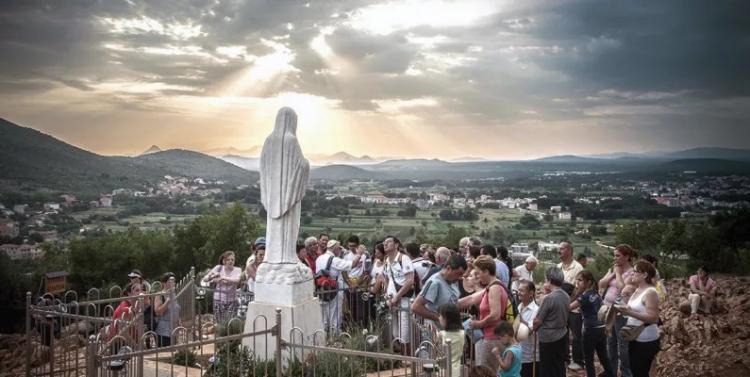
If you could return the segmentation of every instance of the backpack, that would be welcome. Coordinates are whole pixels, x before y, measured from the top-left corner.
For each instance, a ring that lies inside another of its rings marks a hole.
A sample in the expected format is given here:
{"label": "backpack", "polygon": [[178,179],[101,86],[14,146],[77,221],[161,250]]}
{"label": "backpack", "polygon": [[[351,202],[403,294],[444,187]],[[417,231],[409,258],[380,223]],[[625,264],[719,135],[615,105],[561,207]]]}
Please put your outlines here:
{"label": "backpack", "polygon": [[505,290],[508,298],[504,316],[504,320],[511,323],[518,317],[519,313],[518,308],[518,304],[520,300],[518,299],[517,292],[514,293],[509,290],[504,284],[500,284]]}
{"label": "backpack", "polygon": [[431,266],[426,275],[422,280],[422,284],[424,285],[433,275],[439,272],[440,272],[441,267],[435,264],[431,264]]}
{"label": "backpack", "polygon": [[334,299],[338,292],[337,280],[330,276],[330,270],[334,256],[331,256],[326,263],[326,268],[315,275],[315,292],[318,299],[324,302],[328,302]]}
{"label": "backpack", "polygon": [[[419,278],[415,269],[413,272],[414,276],[413,279],[414,283],[412,287],[405,294],[402,298],[415,297],[415,293],[418,293],[421,288],[419,282]],[[397,283],[391,267],[387,264],[386,268],[389,272],[392,280],[394,284],[395,289],[397,292],[401,290],[402,286]],[[402,255],[400,252],[396,260],[399,265],[403,272],[403,266],[401,261]]]}

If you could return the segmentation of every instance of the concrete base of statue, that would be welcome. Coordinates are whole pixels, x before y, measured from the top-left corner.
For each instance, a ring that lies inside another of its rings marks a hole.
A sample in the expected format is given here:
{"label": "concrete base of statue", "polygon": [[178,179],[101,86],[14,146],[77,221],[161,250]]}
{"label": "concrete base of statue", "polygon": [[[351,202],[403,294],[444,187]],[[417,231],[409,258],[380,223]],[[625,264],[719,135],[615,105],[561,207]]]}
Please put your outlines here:
{"label": "concrete base of statue", "polygon": [[[244,329],[245,333],[270,329],[275,325],[276,317],[276,308],[281,309],[281,328],[282,340],[297,343],[312,344],[314,335],[318,331],[317,340],[318,344],[323,344],[325,340],[320,304],[317,298],[313,297],[314,287],[313,279],[291,284],[273,284],[255,282],[255,301],[249,304]],[[272,334],[244,338],[243,344],[251,349],[256,356],[262,360],[275,359],[276,337]],[[302,358],[302,350],[298,348],[291,350],[287,347],[282,347],[282,364],[287,367],[290,357]],[[293,327],[299,329],[292,331]]]}

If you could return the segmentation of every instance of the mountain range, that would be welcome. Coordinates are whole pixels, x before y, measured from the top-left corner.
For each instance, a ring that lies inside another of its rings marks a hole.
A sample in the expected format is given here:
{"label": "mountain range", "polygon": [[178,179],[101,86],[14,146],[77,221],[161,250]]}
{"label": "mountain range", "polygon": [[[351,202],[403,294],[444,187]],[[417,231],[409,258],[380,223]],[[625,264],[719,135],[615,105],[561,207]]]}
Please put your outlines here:
{"label": "mountain range", "polygon": [[106,192],[119,187],[139,188],[148,187],[161,180],[167,175],[214,180],[221,180],[234,184],[251,184],[257,182],[259,177],[257,172],[251,172],[214,157],[196,152],[175,149],[163,151],[156,151],[136,157],[114,156],[102,156],[68,144],[36,130],[20,126],[0,118],[0,139],[2,143],[0,150],[0,190],[36,189],[41,188],[77,192]]}
{"label": "mountain range", "polygon": [[[168,175],[220,180],[235,184],[254,184],[259,178],[257,171],[259,158],[236,154],[226,154],[216,157],[193,151],[177,149],[163,150],[155,145],[137,157],[99,155],[66,143],[33,129],[19,126],[0,118],[0,139],[3,145],[0,151],[0,189],[19,189],[46,188],[50,189],[93,192],[97,190],[103,192],[119,187],[142,187],[153,184]],[[506,161],[472,160],[468,156],[459,161],[447,161],[436,159],[415,159],[393,158],[383,160],[367,156],[356,157],[343,151],[331,155],[309,155],[313,165],[311,177],[315,179],[338,180],[365,179],[388,180],[447,180],[509,178],[561,171],[666,173],[690,170],[715,173],[750,173],[750,150],[723,148],[694,148],[688,150],[647,154],[619,153],[585,156],[568,155],[550,156],[534,160]]]}

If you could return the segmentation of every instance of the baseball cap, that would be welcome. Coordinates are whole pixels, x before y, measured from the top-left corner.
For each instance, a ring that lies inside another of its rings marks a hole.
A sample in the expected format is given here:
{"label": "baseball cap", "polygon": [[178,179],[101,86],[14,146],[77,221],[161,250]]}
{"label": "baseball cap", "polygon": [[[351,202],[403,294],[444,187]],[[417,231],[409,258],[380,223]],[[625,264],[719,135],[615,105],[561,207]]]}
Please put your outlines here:
{"label": "baseball cap", "polygon": [[265,237],[259,237],[254,241],[253,245],[257,247],[258,246],[264,246],[266,245],[266,241]]}
{"label": "baseball cap", "polygon": [[131,278],[142,278],[142,274],[140,270],[136,269],[133,269],[127,276]]}

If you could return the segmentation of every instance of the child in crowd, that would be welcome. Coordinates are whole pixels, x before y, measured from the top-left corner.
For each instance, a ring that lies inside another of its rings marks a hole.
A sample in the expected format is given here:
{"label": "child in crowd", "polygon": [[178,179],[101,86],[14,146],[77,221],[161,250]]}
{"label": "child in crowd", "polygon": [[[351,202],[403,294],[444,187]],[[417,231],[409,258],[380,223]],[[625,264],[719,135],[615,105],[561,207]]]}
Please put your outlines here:
{"label": "child in crowd", "polygon": [[461,357],[463,353],[465,338],[459,308],[454,304],[444,304],[438,308],[439,320],[440,325],[444,330],[440,331],[440,335],[444,342],[449,339],[451,342],[451,364],[452,376],[461,376]]}
{"label": "child in crowd", "polygon": [[502,349],[495,347],[492,351],[499,360],[498,376],[503,377],[520,377],[522,350],[515,337],[514,330],[511,323],[503,321],[498,324],[494,330],[494,334],[499,337]]}
{"label": "child in crowd", "polygon": [[583,270],[576,276],[576,286],[578,299],[570,304],[571,310],[580,307],[583,319],[583,341],[584,361],[587,377],[595,377],[594,356],[595,351],[604,370],[605,371],[599,376],[612,377],[613,373],[607,355],[607,342],[605,332],[605,324],[601,322],[597,315],[602,303],[602,299],[595,288],[597,283],[592,273],[587,270]]}

